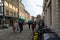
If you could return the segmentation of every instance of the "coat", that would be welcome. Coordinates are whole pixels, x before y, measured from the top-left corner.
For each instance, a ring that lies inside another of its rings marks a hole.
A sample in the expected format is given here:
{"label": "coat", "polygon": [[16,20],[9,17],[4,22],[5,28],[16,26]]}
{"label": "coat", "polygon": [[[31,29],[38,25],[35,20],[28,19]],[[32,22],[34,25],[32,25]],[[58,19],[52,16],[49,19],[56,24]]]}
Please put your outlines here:
{"label": "coat", "polygon": [[35,26],[35,24],[31,24],[32,26],[33,29]]}
{"label": "coat", "polygon": [[18,22],[19,26],[19,27],[23,27],[23,23],[22,22]]}

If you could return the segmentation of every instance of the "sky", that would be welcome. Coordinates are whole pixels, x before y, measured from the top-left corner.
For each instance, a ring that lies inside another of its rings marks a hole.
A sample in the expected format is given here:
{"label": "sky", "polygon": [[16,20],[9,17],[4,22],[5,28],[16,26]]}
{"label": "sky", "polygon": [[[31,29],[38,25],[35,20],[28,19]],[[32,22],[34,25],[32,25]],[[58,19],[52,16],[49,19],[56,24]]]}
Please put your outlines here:
{"label": "sky", "polygon": [[[42,9],[43,4],[43,0],[22,0],[22,2],[25,8],[25,10],[29,12],[30,14],[30,16],[35,16],[36,18],[37,15],[41,15],[42,13],[43,7]],[[40,8],[40,6],[41,6],[41,7]]]}

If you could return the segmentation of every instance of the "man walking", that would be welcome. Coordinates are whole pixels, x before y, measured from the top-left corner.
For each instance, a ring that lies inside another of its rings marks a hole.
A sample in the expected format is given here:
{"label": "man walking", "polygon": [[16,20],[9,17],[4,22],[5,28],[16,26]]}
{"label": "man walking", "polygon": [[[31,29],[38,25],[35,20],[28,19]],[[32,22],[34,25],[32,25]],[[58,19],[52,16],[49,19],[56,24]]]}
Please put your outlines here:
{"label": "man walking", "polygon": [[30,26],[31,24],[29,20],[28,23],[28,24],[30,30]]}
{"label": "man walking", "polygon": [[20,21],[17,23],[19,24],[20,32],[22,32],[23,28],[23,23],[24,22]]}

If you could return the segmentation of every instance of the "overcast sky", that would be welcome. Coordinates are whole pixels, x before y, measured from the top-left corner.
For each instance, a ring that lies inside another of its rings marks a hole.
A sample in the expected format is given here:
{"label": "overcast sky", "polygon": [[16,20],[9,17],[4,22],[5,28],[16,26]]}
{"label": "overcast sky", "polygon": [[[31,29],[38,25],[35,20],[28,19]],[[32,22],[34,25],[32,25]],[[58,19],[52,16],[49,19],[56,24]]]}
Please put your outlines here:
{"label": "overcast sky", "polygon": [[[43,6],[43,0],[22,0],[23,5],[24,3],[25,8],[30,14],[32,16],[37,16],[39,13],[41,16],[42,12],[42,9],[43,11],[42,7],[39,7],[42,6]],[[39,6],[37,6],[38,4]]]}

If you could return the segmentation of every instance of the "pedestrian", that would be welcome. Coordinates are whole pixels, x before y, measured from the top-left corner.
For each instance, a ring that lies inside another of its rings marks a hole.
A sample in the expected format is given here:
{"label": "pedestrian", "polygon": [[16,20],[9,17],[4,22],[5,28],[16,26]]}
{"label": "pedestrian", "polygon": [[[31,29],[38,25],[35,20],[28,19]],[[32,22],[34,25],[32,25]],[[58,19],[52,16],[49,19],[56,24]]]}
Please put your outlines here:
{"label": "pedestrian", "polygon": [[15,22],[15,26],[17,30],[18,31],[19,31],[18,27],[19,29],[18,22],[18,21]]}
{"label": "pedestrian", "polygon": [[18,25],[16,29],[17,29],[18,32],[19,30],[19,26]]}
{"label": "pedestrian", "polygon": [[35,29],[36,27],[36,21],[34,21]]}
{"label": "pedestrian", "polygon": [[28,24],[30,30],[30,26],[31,24],[29,20],[28,23]]}
{"label": "pedestrian", "polygon": [[41,19],[38,23],[38,29],[44,28],[43,27],[44,25],[44,21]]}
{"label": "pedestrian", "polygon": [[34,21],[31,25],[32,25],[32,31],[34,31],[35,25]]}
{"label": "pedestrian", "polygon": [[16,28],[14,23],[12,24],[13,30],[14,31],[15,31],[15,27]]}
{"label": "pedestrian", "polygon": [[23,28],[23,23],[24,22],[20,21],[17,23],[19,24],[20,32],[22,32]]}

